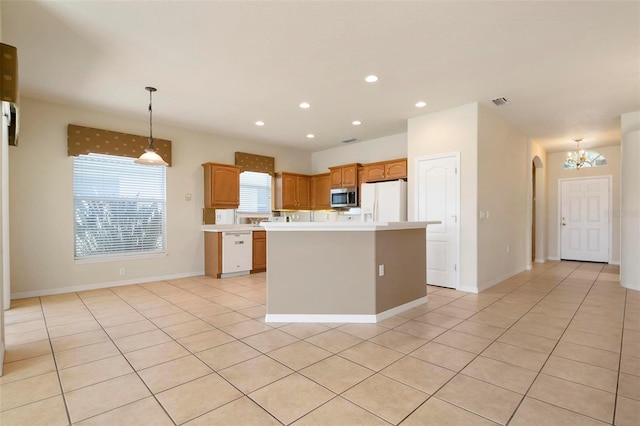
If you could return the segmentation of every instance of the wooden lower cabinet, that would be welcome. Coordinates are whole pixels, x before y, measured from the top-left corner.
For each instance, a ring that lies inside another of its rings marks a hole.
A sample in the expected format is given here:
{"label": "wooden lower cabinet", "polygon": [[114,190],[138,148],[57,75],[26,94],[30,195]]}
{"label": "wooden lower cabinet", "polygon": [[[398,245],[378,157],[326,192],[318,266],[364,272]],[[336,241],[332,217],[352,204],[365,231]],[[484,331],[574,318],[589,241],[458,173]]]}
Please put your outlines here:
{"label": "wooden lower cabinet", "polygon": [[267,263],[267,250],[266,231],[253,231],[253,255],[252,272],[262,272],[266,271]]}
{"label": "wooden lower cabinet", "polygon": [[[204,253],[205,275],[215,278],[220,278],[222,273],[222,232],[204,232],[204,244],[205,242]],[[251,273],[258,272],[262,272],[266,271],[266,231],[262,230],[252,231],[252,250],[253,252]]]}
{"label": "wooden lower cabinet", "polygon": [[204,243],[205,241],[204,253],[205,275],[215,278],[220,278],[222,271],[222,233],[218,232],[204,232]]}

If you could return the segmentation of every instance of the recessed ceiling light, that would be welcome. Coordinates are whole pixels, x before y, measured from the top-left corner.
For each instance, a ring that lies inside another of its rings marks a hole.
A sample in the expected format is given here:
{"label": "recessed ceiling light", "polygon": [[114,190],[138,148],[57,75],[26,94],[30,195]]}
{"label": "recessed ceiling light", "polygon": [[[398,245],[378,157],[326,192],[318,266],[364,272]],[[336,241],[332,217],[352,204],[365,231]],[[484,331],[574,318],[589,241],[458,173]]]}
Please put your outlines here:
{"label": "recessed ceiling light", "polygon": [[306,137],[310,139],[312,139],[316,136],[315,135],[310,133],[311,134],[307,134]]}
{"label": "recessed ceiling light", "polygon": [[310,104],[307,102],[303,102],[299,104],[299,107],[303,109],[307,109],[310,108]]}
{"label": "recessed ceiling light", "polygon": [[266,124],[262,121],[256,121],[255,124],[257,126],[263,126]]}
{"label": "recessed ceiling light", "polygon": [[379,80],[378,76],[374,75],[370,75],[366,77],[365,76],[365,81],[371,83],[377,82]]}
{"label": "recessed ceiling light", "polygon": [[353,125],[358,126],[362,124],[362,122],[358,120],[354,120],[352,123]]}
{"label": "recessed ceiling light", "polygon": [[426,102],[422,101],[420,101],[415,104],[416,107],[421,108],[426,106]]}

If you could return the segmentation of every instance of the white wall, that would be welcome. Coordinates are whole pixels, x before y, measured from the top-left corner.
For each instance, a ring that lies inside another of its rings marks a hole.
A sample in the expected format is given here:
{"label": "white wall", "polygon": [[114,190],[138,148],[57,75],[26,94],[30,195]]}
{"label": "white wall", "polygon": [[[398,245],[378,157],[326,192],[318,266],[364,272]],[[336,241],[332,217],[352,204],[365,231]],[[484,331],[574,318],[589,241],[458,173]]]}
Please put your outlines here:
{"label": "white wall", "polygon": [[[183,276],[203,273],[203,239],[200,231],[203,202],[203,174],[201,163],[216,162],[233,164],[235,151],[275,156],[277,169],[305,173],[311,173],[311,155],[307,152],[218,136],[154,123],[154,134],[159,138],[172,140],[173,167],[167,168],[167,257],[80,264],[74,262],[73,232],[72,159],[66,155],[68,123],[134,134],[144,135],[148,133],[148,122],[25,98],[21,99],[21,135],[19,147],[10,150],[11,295],[23,296],[73,291],[77,286],[102,285],[146,281],[161,277]],[[119,267],[126,267],[126,276],[119,276]],[[185,201],[185,194],[192,194],[191,201]]]}
{"label": "white wall", "polygon": [[[408,160],[408,181],[413,183],[416,175],[415,166],[416,159],[424,156],[455,152],[460,152],[460,201],[460,286],[477,288],[477,273],[478,223],[476,214],[478,202],[478,188],[477,184],[478,174],[478,103],[472,103],[466,105],[414,118],[408,120],[407,154]],[[410,183],[408,193],[408,220],[415,220],[415,193],[414,186]]]}
{"label": "white wall", "polygon": [[529,195],[527,184],[527,175],[531,173],[527,150],[527,139],[514,128],[496,116],[485,106],[479,104],[478,133],[478,209],[488,214],[488,218],[478,220],[478,288],[483,289],[499,282],[525,269],[528,265],[527,258],[530,251],[526,244],[531,230],[527,228],[529,213]]}
{"label": "white wall", "polygon": [[[547,153],[547,233],[548,237],[547,252],[547,259],[558,260],[560,256],[559,249],[559,215],[558,192],[559,179],[582,177],[604,176],[611,175],[613,179],[612,209],[614,213],[620,210],[620,146],[613,146],[609,147],[601,147],[593,149],[606,158],[608,166],[567,170],[563,169],[563,165],[566,158],[566,152]],[[618,214],[612,214],[612,263],[620,263],[620,219]]]}
{"label": "white wall", "polygon": [[640,291],[640,169],[638,165],[640,161],[640,111],[628,113],[622,114],[621,119],[622,152],[621,169],[621,208],[620,212],[621,226],[621,257],[620,282],[623,287]]}
{"label": "white wall", "polygon": [[338,147],[316,152],[311,154],[312,172],[314,174],[329,173],[328,168],[344,164],[355,163],[359,163],[363,164],[394,159],[407,157],[407,133],[402,133],[394,135],[361,142],[353,143]]}

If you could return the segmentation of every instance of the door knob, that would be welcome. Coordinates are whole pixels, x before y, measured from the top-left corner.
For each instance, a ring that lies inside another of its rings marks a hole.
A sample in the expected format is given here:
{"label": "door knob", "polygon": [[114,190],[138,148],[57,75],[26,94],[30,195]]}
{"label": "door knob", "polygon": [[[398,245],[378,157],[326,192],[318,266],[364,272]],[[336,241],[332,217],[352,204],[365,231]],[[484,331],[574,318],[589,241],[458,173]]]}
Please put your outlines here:
{"label": "door knob", "polygon": [[563,216],[562,221],[561,225],[563,226],[566,226],[565,218]]}

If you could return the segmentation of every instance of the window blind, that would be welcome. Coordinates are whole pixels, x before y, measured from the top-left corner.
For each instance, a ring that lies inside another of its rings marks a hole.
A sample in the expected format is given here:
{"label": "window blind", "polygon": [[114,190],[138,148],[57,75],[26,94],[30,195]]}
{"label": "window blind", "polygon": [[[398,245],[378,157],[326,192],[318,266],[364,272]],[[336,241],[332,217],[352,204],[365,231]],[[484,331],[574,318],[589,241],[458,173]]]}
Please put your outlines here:
{"label": "window blind", "polygon": [[257,172],[245,171],[240,174],[240,204],[237,212],[248,213],[271,213],[271,190],[272,178],[270,174]]}
{"label": "window blind", "polygon": [[73,183],[75,226],[75,259],[81,258],[161,253],[165,251],[166,231],[166,168],[133,164],[134,158],[95,154],[77,156],[73,158]]}

